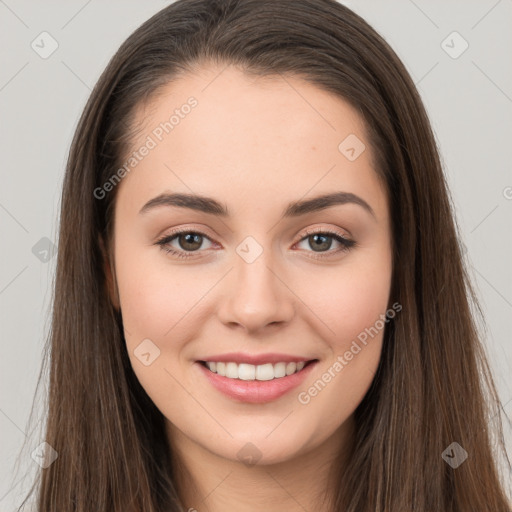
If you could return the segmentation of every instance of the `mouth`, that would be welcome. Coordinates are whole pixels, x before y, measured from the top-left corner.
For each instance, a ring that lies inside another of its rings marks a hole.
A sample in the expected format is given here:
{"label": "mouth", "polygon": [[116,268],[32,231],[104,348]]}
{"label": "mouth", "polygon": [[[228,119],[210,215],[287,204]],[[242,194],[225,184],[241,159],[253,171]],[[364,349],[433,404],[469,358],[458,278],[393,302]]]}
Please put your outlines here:
{"label": "mouth", "polygon": [[194,366],[198,369],[203,378],[215,389],[231,400],[246,403],[262,403],[271,402],[290,392],[304,381],[319,361],[318,359],[306,360],[298,358],[294,361],[290,360],[286,361],[278,360],[274,362],[261,362],[261,364],[252,364],[245,362],[229,361],[228,356],[223,356],[224,361],[212,360],[198,360]]}

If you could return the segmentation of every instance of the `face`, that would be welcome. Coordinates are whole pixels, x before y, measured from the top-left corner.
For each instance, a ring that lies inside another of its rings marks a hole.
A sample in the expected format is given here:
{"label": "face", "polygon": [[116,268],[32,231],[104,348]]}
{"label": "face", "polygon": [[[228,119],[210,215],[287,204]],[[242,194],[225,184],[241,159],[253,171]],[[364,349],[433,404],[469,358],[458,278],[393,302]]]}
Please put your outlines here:
{"label": "face", "polygon": [[136,118],[140,128],[126,173],[118,186],[114,222],[114,271],[130,361],[142,386],[166,419],[170,438],[233,461],[259,460],[261,464],[287,461],[330,442],[344,429],[370,386],[380,357],[391,282],[392,260],[390,223],[386,193],[373,167],[371,150],[361,117],[347,102],[296,77],[253,78],[234,68],[204,68],[167,85],[148,105],[139,107]]}

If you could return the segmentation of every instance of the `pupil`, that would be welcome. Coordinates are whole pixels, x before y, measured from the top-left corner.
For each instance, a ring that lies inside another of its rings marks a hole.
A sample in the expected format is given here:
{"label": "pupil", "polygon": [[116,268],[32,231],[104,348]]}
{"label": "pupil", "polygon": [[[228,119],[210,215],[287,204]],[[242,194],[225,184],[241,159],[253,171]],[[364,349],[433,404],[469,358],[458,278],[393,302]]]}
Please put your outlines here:
{"label": "pupil", "polygon": [[[179,244],[183,247],[181,248],[192,250],[196,250],[200,247],[201,243],[201,235],[197,234],[194,234],[188,233],[186,234],[181,237],[185,239],[185,244]],[[194,243],[198,244],[198,246],[194,246]]]}
{"label": "pupil", "polygon": [[[316,245],[316,248],[325,249],[329,249],[331,244],[331,240],[330,242],[329,237],[324,236],[320,234],[314,234],[316,235],[312,235],[312,237],[315,243],[314,242],[313,247],[316,251],[315,247]],[[323,242],[317,243],[319,239],[323,239]],[[324,240],[329,240],[328,243]]]}

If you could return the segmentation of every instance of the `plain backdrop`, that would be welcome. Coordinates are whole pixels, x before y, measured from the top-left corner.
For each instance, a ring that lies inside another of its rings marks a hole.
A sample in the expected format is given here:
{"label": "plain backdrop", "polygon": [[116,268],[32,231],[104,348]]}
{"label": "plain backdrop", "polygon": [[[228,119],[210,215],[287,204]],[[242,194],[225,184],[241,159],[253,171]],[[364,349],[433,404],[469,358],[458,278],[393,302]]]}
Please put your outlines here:
{"label": "plain backdrop", "polygon": [[[56,1],[0,0],[0,143],[0,215],[1,237],[0,293],[1,344],[0,371],[0,511],[13,512],[30,482],[22,476],[36,468],[30,454],[44,439],[29,432],[27,423],[40,369],[43,344],[49,330],[50,310],[62,179],[69,146],[81,112],[95,82],[121,43],[145,20],[169,3],[161,0],[90,0]],[[357,0],[345,2],[384,36],[405,64],[418,87],[429,114],[440,149],[472,275],[487,321],[486,345],[504,409],[512,417],[512,347],[511,336],[512,300],[512,74],[510,52],[512,45],[512,0],[447,1],[405,0]],[[512,438],[508,427],[508,445],[510,451]],[[41,398],[34,404],[41,409]],[[26,451],[19,455],[23,444]]]}

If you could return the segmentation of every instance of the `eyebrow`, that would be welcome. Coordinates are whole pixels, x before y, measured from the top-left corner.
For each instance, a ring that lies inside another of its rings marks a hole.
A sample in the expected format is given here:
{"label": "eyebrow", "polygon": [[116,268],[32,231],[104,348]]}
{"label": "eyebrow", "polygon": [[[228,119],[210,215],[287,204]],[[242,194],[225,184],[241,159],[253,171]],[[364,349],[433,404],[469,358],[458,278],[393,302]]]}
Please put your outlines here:
{"label": "eyebrow", "polygon": [[[227,207],[218,201],[212,198],[199,195],[180,193],[163,193],[148,201],[141,209],[139,214],[143,214],[155,208],[164,206],[185,208],[225,218],[230,217],[230,213]],[[341,191],[322,195],[309,199],[289,203],[282,215],[282,218],[295,218],[310,213],[323,210],[336,205],[355,204],[360,206],[375,218],[376,217],[373,209],[367,202],[360,197],[352,193]]]}

